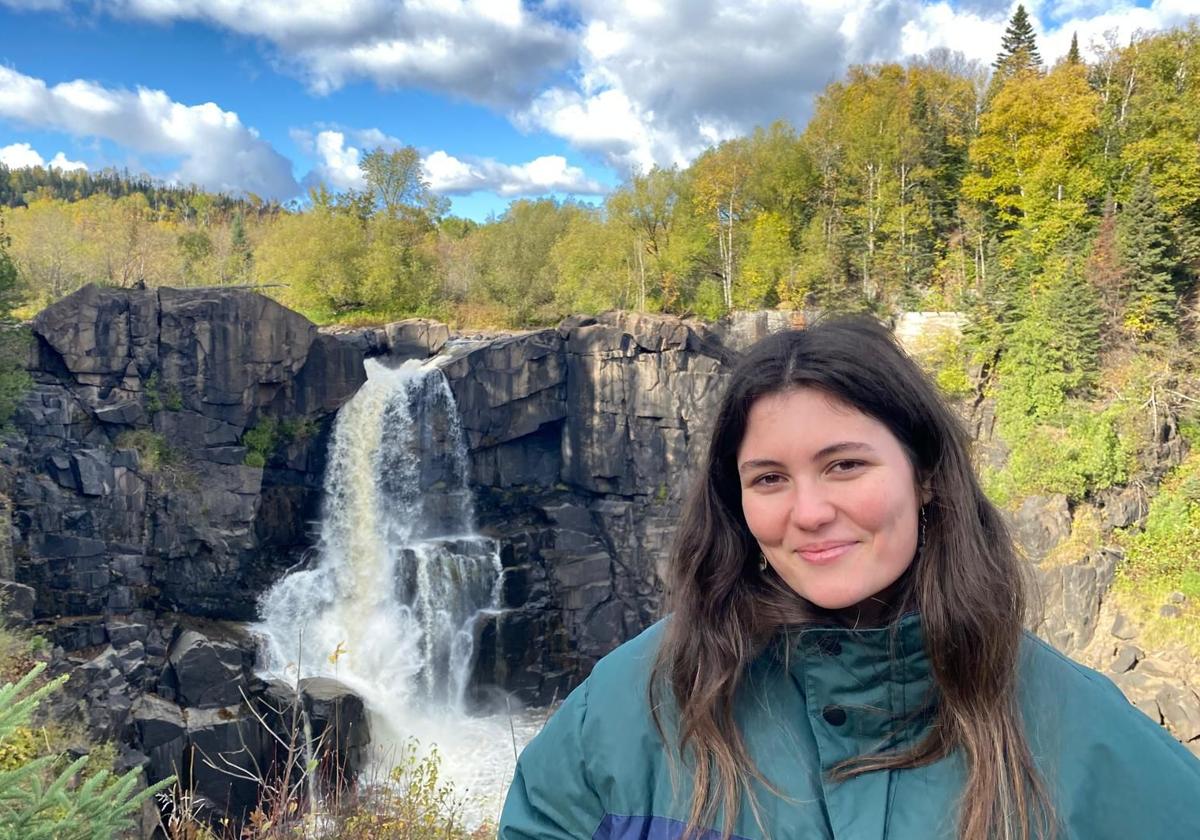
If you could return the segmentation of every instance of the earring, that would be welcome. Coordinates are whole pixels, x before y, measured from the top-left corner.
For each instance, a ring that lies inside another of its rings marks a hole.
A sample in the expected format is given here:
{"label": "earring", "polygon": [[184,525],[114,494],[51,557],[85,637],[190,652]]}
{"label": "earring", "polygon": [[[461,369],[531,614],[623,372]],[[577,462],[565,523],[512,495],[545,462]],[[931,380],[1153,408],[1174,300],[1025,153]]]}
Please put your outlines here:
{"label": "earring", "polygon": [[766,573],[769,565],[767,560],[764,554],[760,552],[758,562],[758,566],[760,573]]}
{"label": "earring", "polygon": [[926,506],[922,505],[919,509],[919,522],[918,545],[917,549],[919,553],[924,546],[926,541],[927,520],[926,511]]}

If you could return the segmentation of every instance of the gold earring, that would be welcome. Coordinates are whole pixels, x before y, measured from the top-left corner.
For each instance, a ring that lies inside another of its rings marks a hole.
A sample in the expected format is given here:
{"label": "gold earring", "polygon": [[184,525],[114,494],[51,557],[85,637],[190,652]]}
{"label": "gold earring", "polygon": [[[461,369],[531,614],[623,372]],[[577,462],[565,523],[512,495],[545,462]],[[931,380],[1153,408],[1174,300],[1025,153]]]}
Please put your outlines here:
{"label": "gold earring", "polygon": [[764,554],[760,552],[759,557],[758,565],[760,573],[766,573],[769,565],[767,560]]}

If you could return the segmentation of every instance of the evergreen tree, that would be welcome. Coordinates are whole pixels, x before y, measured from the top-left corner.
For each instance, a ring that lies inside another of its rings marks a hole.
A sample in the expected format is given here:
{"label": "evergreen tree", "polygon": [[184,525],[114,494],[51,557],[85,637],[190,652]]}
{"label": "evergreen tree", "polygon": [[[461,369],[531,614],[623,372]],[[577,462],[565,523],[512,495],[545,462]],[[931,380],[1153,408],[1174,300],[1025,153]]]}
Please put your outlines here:
{"label": "evergreen tree", "polygon": [[1173,267],[1177,263],[1169,218],[1160,206],[1152,185],[1148,169],[1143,169],[1136,182],[1130,199],[1122,214],[1121,249],[1126,267],[1127,297],[1124,310],[1124,327],[1138,339],[1147,339],[1170,328],[1175,318],[1175,295]]}
{"label": "evergreen tree", "polygon": [[1023,5],[1018,5],[1002,38],[1002,47],[993,65],[1000,77],[1007,78],[1025,70],[1035,70],[1041,67],[1042,61],[1036,42],[1036,37],[1031,23]]}
{"label": "evergreen tree", "polygon": [[1077,32],[1073,32],[1071,44],[1066,57],[1068,63],[1077,65],[1082,63],[1081,57],[1078,44]]}
{"label": "evergreen tree", "polygon": [[22,364],[27,354],[28,332],[12,315],[12,311],[21,303],[22,291],[16,266],[8,251],[9,240],[4,230],[2,214],[0,217],[0,428],[7,423],[30,384],[30,379]]}

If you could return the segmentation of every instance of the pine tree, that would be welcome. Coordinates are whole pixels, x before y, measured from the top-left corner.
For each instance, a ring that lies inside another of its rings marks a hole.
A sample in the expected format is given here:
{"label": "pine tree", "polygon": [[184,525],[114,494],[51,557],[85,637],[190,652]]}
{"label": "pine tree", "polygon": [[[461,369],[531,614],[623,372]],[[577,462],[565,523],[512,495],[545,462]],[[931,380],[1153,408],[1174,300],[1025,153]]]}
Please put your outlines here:
{"label": "pine tree", "polygon": [[[138,792],[141,769],[135,769],[117,777],[101,769],[85,781],[79,777],[89,761],[87,754],[68,763],[64,757],[48,754],[0,770],[0,838],[54,838],[58,840],[109,840],[129,830],[142,803],[173,783],[172,776]],[[65,676],[34,689],[36,682],[45,665],[40,663],[17,682],[0,686],[0,747],[29,723],[38,704],[65,683]]]}
{"label": "pine tree", "polygon": [[1075,65],[1081,64],[1082,62],[1078,44],[1077,32],[1073,32],[1071,44],[1066,57],[1067,63]]}
{"label": "pine tree", "polygon": [[993,65],[998,75],[1007,78],[1024,70],[1040,68],[1042,61],[1036,42],[1036,37],[1031,23],[1023,5],[1018,5],[1002,38],[1002,48]]}
{"label": "pine tree", "polygon": [[1148,169],[1143,169],[1135,184],[1132,195],[1122,214],[1121,249],[1126,266],[1127,294],[1124,310],[1124,327],[1135,337],[1143,340],[1157,336],[1170,329],[1174,322],[1176,297],[1172,270],[1176,262],[1173,238],[1169,219],[1159,204],[1152,185]]}

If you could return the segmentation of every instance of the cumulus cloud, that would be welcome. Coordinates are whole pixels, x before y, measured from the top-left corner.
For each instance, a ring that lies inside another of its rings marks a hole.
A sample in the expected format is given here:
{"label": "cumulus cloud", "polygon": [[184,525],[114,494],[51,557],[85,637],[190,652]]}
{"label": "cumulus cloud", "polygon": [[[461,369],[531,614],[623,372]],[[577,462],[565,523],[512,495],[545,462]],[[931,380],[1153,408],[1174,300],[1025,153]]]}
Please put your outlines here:
{"label": "cumulus cloud", "polygon": [[[385,87],[412,86],[460,96],[477,102],[511,105],[528,96],[548,75],[568,63],[574,52],[574,32],[518,0],[356,0],[117,0],[104,7],[111,15],[164,23],[182,19],[210,24],[270,43],[283,63],[295,69],[315,92],[328,93],[355,79],[367,78]],[[60,0],[90,11],[90,0]],[[44,4],[55,0],[4,0],[14,4]]]}
{"label": "cumulus cloud", "polygon": [[346,134],[338,130],[322,130],[315,134],[301,130],[293,130],[292,137],[303,149],[316,157],[317,161],[304,180],[305,186],[323,185],[337,191],[365,189],[366,183],[359,165],[362,154],[359,147],[346,145]]}
{"label": "cumulus cloud", "polygon": [[166,176],[173,181],[198,184],[209,190],[232,192],[251,192],[270,198],[287,198],[297,194],[298,186],[292,175],[290,162],[257,135],[254,129],[242,124],[236,113],[223,110],[213,102],[190,106],[173,101],[164,91],[139,88],[135,91],[110,89],[90,81],[76,80],[49,86],[43,81],[0,66],[0,116],[41,128],[60,130],[77,137],[90,136],[106,138],[136,152],[180,158],[178,169]]}
{"label": "cumulus cloud", "polygon": [[[598,195],[608,191],[604,185],[588,177],[580,167],[570,165],[564,157],[556,155],[543,156],[522,164],[506,164],[490,158],[459,158],[439,149],[423,157],[421,166],[433,191],[446,195],[461,195],[476,192],[490,192],[505,197],[559,193]],[[375,129],[359,130],[339,130],[325,129],[314,134],[302,131],[293,132],[294,139],[318,159],[305,181],[309,185],[320,183],[338,190],[363,189],[366,184],[359,166],[364,149],[379,147],[394,148],[403,145],[398,140]],[[362,146],[348,145],[349,138],[357,140]]]}
{"label": "cumulus cloud", "polygon": [[582,30],[577,83],[549,88],[513,118],[527,130],[544,130],[565,138],[577,147],[598,153],[620,169],[644,169],[652,164],[683,164],[709,144],[747,131],[751,127],[783,118],[802,123],[815,93],[841,74],[849,61],[870,59],[893,50],[899,29],[891,23],[904,1],[803,0],[799,2],[694,3],[687,0],[621,0],[581,0]]}
{"label": "cumulus cloud", "polygon": [[493,192],[504,197],[543,195],[549,193],[565,193],[591,195],[601,195],[608,191],[604,185],[588,177],[580,167],[569,165],[564,157],[557,155],[542,156],[523,164],[506,164],[487,158],[463,161],[442,151],[436,151],[424,158],[422,164],[432,188],[437,192],[450,195],[478,192]]}
{"label": "cumulus cloud", "polygon": [[41,155],[28,143],[16,143],[0,148],[0,163],[11,169],[31,167],[44,167],[68,171],[89,169],[84,162],[69,160],[64,153],[60,151],[47,163]]}

